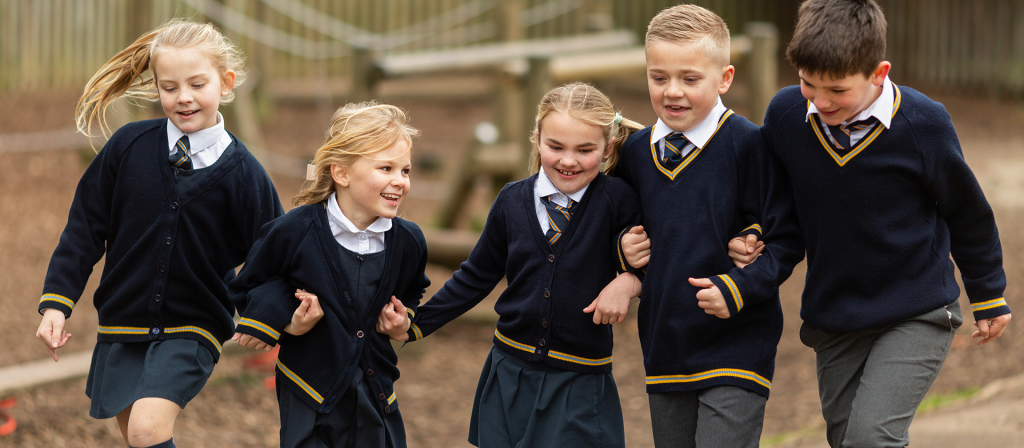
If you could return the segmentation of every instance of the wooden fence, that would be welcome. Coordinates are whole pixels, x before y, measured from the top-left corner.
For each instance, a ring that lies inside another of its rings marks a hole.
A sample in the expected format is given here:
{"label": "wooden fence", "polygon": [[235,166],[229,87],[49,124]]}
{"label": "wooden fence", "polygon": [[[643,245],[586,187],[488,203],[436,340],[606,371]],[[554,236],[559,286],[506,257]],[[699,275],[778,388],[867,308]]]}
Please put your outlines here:
{"label": "wooden fence", "polygon": [[[0,0],[0,93],[13,90],[79,89],[102,63],[141,34],[176,16],[213,21],[244,49],[263,79],[304,79],[348,74],[352,46],[370,46],[383,53],[457,47],[507,38],[537,38],[563,36],[596,29],[627,28],[642,38],[648,20],[660,10],[677,2],[668,0],[113,0]],[[1024,0],[879,0],[889,20],[889,58],[894,64],[893,76],[898,82],[949,88],[978,90],[1019,98],[1024,92]],[[786,46],[800,0],[695,0],[723,16],[737,35],[748,21],[776,22],[782,47]],[[504,29],[502,15],[514,2],[520,5],[519,29]]]}

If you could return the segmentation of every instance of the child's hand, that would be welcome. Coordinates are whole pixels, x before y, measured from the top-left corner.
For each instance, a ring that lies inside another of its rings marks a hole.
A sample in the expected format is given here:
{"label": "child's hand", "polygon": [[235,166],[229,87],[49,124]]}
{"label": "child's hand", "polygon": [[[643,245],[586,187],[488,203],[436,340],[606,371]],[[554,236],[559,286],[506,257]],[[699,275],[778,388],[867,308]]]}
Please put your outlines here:
{"label": "child's hand", "polygon": [[584,313],[594,313],[593,320],[594,324],[614,324],[623,322],[628,312],[630,299],[640,294],[641,283],[632,273],[623,273],[607,285],[590,305],[583,309]]}
{"label": "child's hand", "polygon": [[50,308],[45,310],[38,329],[36,335],[46,346],[54,361],[58,361],[58,356],[56,353],[56,349],[63,347],[71,337],[72,335],[64,331],[65,319],[64,313],[59,310]]}
{"label": "child's hand", "polygon": [[761,254],[765,246],[764,242],[758,241],[757,235],[753,234],[749,234],[742,237],[737,237],[732,239],[728,244],[728,255],[736,266],[742,268],[751,263]]}
{"label": "child's hand", "polygon": [[257,338],[249,335],[236,332],[232,337],[231,340],[236,341],[239,346],[251,348],[262,351],[271,351],[273,347]]}
{"label": "child's hand", "polygon": [[698,306],[703,309],[708,314],[713,315],[722,319],[728,319],[731,315],[723,295],[717,286],[707,278],[696,279],[694,278],[688,278],[691,285],[704,288],[695,295],[698,300]]}
{"label": "child's hand", "polygon": [[628,264],[634,268],[640,268],[646,266],[650,257],[650,253],[651,243],[642,226],[634,226],[622,237],[621,242],[622,250]]}
{"label": "child's hand", "polygon": [[295,295],[301,302],[299,306],[293,314],[291,322],[282,330],[286,333],[297,336],[302,335],[311,330],[314,326],[324,315],[322,308],[319,304],[317,296],[302,289],[297,289]]}
{"label": "child's hand", "polygon": [[1011,314],[1006,314],[993,318],[980,320],[973,324],[979,329],[972,334],[972,338],[982,338],[977,341],[978,346],[982,345],[1000,337],[1011,319]]}
{"label": "child's hand", "polygon": [[388,335],[392,339],[399,341],[408,341],[408,333],[411,323],[405,306],[393,295],[391,300],[381,311],[376,327],[377,332]]}

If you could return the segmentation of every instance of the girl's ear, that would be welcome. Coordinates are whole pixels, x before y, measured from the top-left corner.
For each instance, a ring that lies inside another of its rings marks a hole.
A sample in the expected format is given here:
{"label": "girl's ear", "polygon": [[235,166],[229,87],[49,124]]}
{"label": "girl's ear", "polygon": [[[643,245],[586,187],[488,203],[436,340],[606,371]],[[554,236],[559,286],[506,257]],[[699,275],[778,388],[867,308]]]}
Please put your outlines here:
{"label": "girl's ear", "polygon": [[615,144],[616,139],[614,136],[609,138],[604,151],[602,159],[602,162],[607,162],[608,158],[609,159]]}
{"label": "girl's ear", "polygon": [[339,164],[332,164],[330,169],[333,181],[337,184],[343,187],[348,187],[350,184],[350,179],[347,167],[343,165]]}
{"label": "girl's ear", "polygon": [[227,70],[224,74],[222,80],[222,88],[221,95],[226,96],[230,93],[234,86],[236,79],[236,73],[232,70]]}

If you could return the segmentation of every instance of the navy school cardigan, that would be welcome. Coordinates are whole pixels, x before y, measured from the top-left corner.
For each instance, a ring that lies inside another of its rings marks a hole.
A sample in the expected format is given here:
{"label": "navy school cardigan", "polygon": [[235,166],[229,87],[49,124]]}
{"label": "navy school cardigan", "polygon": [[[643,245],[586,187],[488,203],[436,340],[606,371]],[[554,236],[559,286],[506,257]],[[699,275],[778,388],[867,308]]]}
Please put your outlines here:
{"label": "navy school cardigan", "polygon": [[284,213],[275,189],[263,168],[235,136],[231,136],[234,149],[226,152],[194,183],[179,194],[175,186],[175,170],[168,164],[167,118],[133,122],[116,131],[82,176],[75,193],[67,223],[49,263],[43,291],[38,307],[40,313],[49,308],[61,310],[69,318],[97,261],[106,254],[102,276],[93,298],[99,317],[98,342],[139,342],[183,338],[198,340],[218,359],[222,342],[232,337],[234,306],[229,302],[226,281],[243,261],[263,225]]}
{"label": "navy school cardigan", "polygon": [[419,311],[409,332],[409,341],[421,339],[467,311],[484,299],[504,276],[509,285],[498,299],[494,309],[499,316],[493,340],[496,347],[511,356],[581,373],[611,372],[613,339],[611,324],[594,325],[592,315],[582,311],[625,266],[617,247],[617,238],[623,230],[639,223],[640,213],[638,201],[632,189],[620,180],[601,173],[592,181],[573,214],[566,229],[554,246],[550,245],[541,230],[534,199],[537,175],[506,185],[498,195],[489,213],[482,235],[468,258],[445,284]]}
{"label": "navy school cardigan", "polygon": [[993,212],[963,156],[952,121],[943,106],[911,88],[895,86],[894,112],[889,130],[880,125],[845,155],[832,151],[816,117],[806,118],[808,103],[796,85],[781,90],[769,105],[763,130],[768,149],[777,156],[792,185],[796,211],[807,249],[808,267],[800,316],[810,326],[828,332],[849,332],[886,325],[928,312],[958,300],[959,292],[950,255],[959,267],[975,319],[984,319],[1010,313],[1003,294],[1006,283],[1000,243]]}
{"label": "navy school cardigan", "polygon": [[[310,407],[320,413],[329,413],[353,381],[353,375],[364,375],[375,395],[380,413],[391,413],[398,409],[393,383],[400,377],[396,357],[388,336],[375,331],[378,316],[393,295],[402,301],[411,316],[415,316],[418,303],[430,282],[424,273],[427,256],[426,244],[421,231],[414,223],[394,217],[392,228],[385,233],[384,275],[371,304],[360,314],[345,279],[339,245],[331,231],[325,201],[296,208],[263,228],[243,267],[230,285],[231,298],[238,308],[241,320],[235,331],[253,336],[269,344],[281,344],[277,365],[278,382],[288,387]],[[324,315],[311,331],[298,337],[283,332],[299,302],[293,296],[294,288],[302,288],[318,296]],[[285,279],[292,287],[280,289],[278,279]]]}
{"label": "navy school cardigan", "polygon": [[[765,157],[759,127],[728,110],[720,117],[717,130],[703,148],[694,148],[677,168],[669,170],[658,160],[657,141],[652,141],[650,127],[633,134],[624,144],[616,174],[637,189],[643,207],[643,224],[652,244],[650,260],[645,270],[638,319],[649,393],[695,390],[722,385],[738,386],[768,397],[774,370],[774,360],[783,325],[778,288],[802,257],[798,230],[785,201],[769,201],[775,191],[788,191],[788,185],[778,184],[770,173],[776,167]],[[758,233],[769,245],[760,257],[745,268],[735,268],[727,253],[728,240],[747,233]],[[724,295],[731,317],[723,319],[704,313],[695,296],[700,289],[687,282],[691,278],[709,278]]]}

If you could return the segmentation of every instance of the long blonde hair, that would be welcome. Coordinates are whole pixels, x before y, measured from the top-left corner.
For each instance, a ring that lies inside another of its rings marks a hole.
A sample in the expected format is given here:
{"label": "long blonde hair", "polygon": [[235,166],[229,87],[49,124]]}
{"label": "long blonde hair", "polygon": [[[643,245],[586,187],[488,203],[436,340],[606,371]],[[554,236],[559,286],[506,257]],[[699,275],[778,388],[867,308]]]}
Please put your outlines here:
{"label": "long blonde hair", "polygon": [[587,124],[602,127],[606,145],[614,137],[611,154],[604,164],[604,173],[612,174],[617,163],[619,150],[622,144],[631,133],[644,128],[641,124],[623,117],[616,111],[610,99],[594,86],[580,82],[571,82],[554,88],[545,94],[538,106],[538,110],[530,140],[533,144],[530,161],[531,173],[537,173],[541,167],[538,145],[541,123],[548,114],[555,111],[569,114],[570,116]]}
{"label": "long blonde hair", "polygon": [[405,111],[398,107],[371,101],[344,105],[333,114],[331,126],[326,134],[324,143],[314,154],[314,179],[306,183],[301,192],[292,200],[294,207],[318,203],[329,197],[335,190],[335,184],[331,172],[331,164],[351,166],[361,157],[369,157],[391,147],[403,138],[412,150],[412,138],[420,136],[420,132],[409,124],[409,118]]}
{"label": "long blonde hair", "polygon": [[[228,40],[212,25],[173,19],[159,28],[143,35],[104,64],[87,84],[76,106],[76,122],[78,131],[92,138],[91,129],[94,120],[99,123],[104,137],[109,136],[110,131],[105,114],[109,105],[122,96],[153,101],[160,97],[155,88],[155,78],[153,74],[146,76],[147,71],[152,72],[152,63],[158,50],[164,47],[200,49],[222,76],[229,71],[235,72],[235,88],[245,82],[244,56],[238,48]],[[220,101],[226,103],[232,101],[235,95],[232,91]]]}

